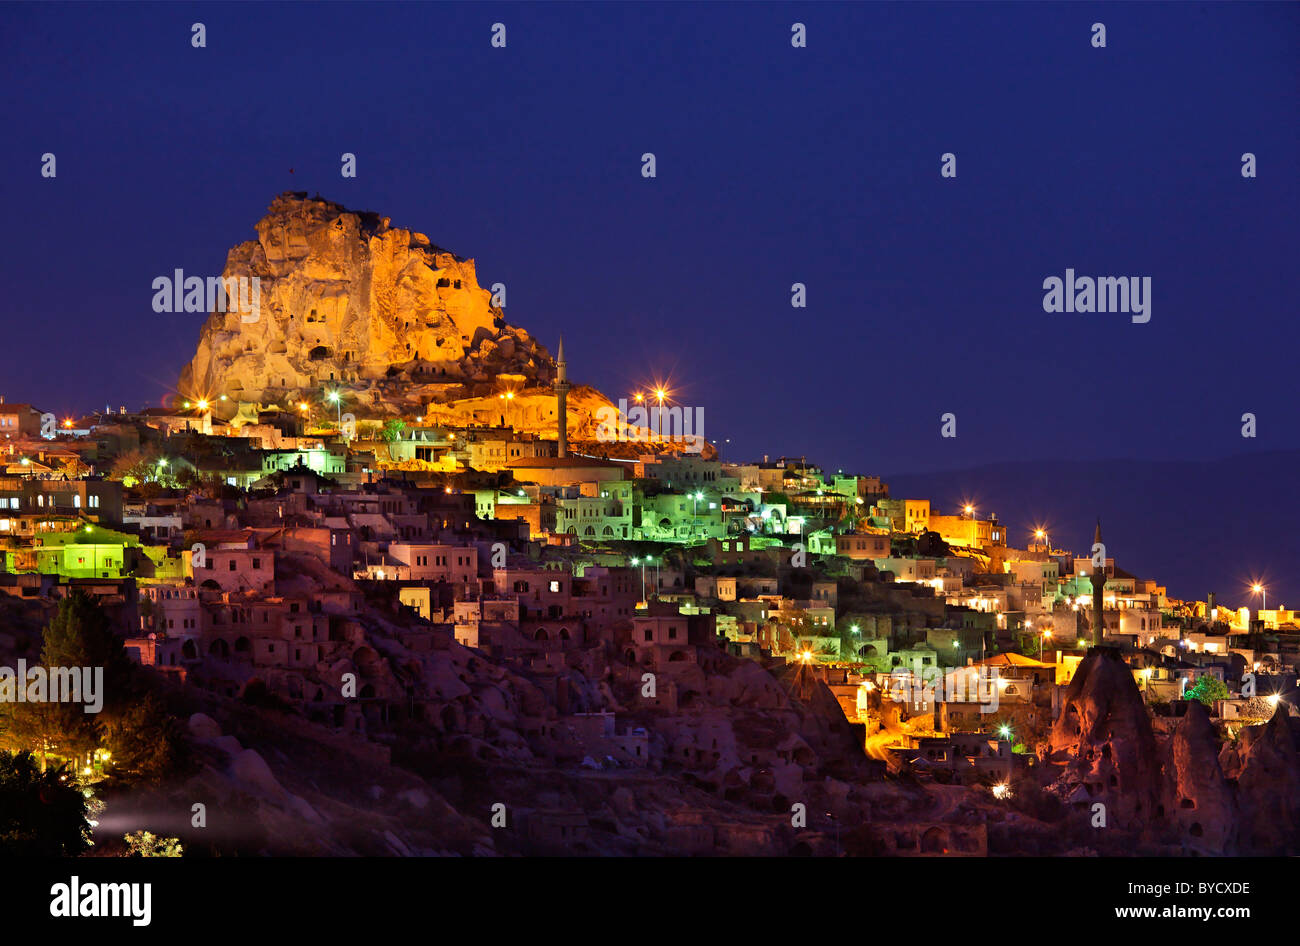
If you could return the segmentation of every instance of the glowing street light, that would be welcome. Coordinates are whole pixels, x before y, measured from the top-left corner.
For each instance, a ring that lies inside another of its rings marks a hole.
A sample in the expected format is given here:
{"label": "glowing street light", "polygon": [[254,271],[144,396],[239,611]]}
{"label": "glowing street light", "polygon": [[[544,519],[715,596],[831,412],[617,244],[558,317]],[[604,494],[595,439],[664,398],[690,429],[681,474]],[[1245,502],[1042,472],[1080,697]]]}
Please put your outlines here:
{"label": "glowing street light", "polygon": [[339,430],[342,434],[341,407],[342,398],[339,391],[337,389],[327,392],[326,397],[328,401],[335,404],[337,409]]}
{"label": "glowing street light", "polygon": [[1262,595],[1262,602],[1260,611],[1267,610],[1267,591],[1265,586],[1259,582],[1255,582],[1252,586],[1251,590],[1253,595]]}
{"label": "glowing street light", "polygon": [[645,561],[633,556],[630,561],[633,566],[640,564],[642,591],[640,602],[644,604],[647,602],[645,586],[646,577],[645,574]]}

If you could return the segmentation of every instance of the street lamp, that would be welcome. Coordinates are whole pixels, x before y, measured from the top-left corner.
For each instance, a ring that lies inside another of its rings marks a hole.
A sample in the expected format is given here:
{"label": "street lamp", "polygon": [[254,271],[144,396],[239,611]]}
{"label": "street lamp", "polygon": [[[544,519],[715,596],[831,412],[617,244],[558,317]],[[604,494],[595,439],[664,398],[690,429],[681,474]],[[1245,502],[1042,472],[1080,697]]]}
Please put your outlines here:
{"label": "street lamp", "polygon": [[636,565],[640,562],[642,591],[641,602],[647,602],[645,587],[645,563],[634,556],[631,560],[631,564]]}
{"label": "street lamp", "polygon": [[693,512],[692,535],[693,537],[698,526],[698,502],[702,500],[703,496],[702,492],[697,491],[692,495],[693,503]]}
{"label": "street lamp", "polygon": [[327,396],[327,400],[336,404],[338,411],[338,421],[341,432],[341,397],[338,390],[328,392]]}
{"label": "street lamp", "polygon": [[[1252,585],[1252,595],[1262,595],[1262,604],[1259,611],[1267,610],[1267,594],[1266,587],[1261,583],[1257,582]],[[1258,618],[1262,621],[1262,615]]]}

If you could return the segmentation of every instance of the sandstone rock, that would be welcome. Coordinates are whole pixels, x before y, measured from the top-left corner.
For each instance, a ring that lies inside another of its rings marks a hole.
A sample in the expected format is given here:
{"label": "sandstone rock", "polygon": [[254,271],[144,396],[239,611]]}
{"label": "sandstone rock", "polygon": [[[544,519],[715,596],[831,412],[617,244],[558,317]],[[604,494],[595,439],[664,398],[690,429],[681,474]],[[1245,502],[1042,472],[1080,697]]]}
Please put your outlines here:
{"label": "sandstone rock", "polygon": [[[352,403],[378,407],[381,381],[395,377],[417,384],[459,382],[476,375],[486,380],[507,372],[525,377],[531,383],[549,383],[555,369],[550,355],[525,334],[505,325],[502,311],[492,306],[490,292],[478,285],[474,263],[432,245],[424,235],[390,227],[388,218],[350,211],[336,203],[291,192],[278,196],[256,228],[258,238],[235,247],[229,252],[222,278],[258,278],[260,292],[256,311],[213,311],[204,325],[196,354],[181,376],[180,391],[191,398],[228,395],[222,409],[233,415],[238,402],[285,404],[332,382],[345,386]],[[497,339],[510,338],[508,352]]]}
{"label": "sandstone rock", "polygon": [[243,751],[243,746],[235,736],[231,735],[219,736],[212,740],[213,745],[230,755],[235,756]]}
{"label": "sandstone rock", "polygon": [[1114,647],[1094,647],[1081,662],[1068,689],[1061,712],[1051,732],[1052,760],[1064,763],[1064,771],[1056,792],[1063,797],[1076,798],[1080,787],[1086,792],[1089,806],[1100,802],[1106,806],[1107,824],[1140,831],[1156,824],[1161,775],[1151,723],[1131,672]]}
{"label": "sandstone rock", "polygon": [[1236,804],[1219,762],[1219,741],[1204,705],[1194,700],[1188,703],[1186,714],[1182,717],[1167,746],[1163,805],[1167,818],[1175,830],[1181,843],[1190,850],[1209,855],[1233,854],[1236,842],[1238,813]]}
{"label": "sandstone rock", "polygon": [[252,749],[245,749],[232,759],[230,769],[232,776],[254,793],[278,801],[285,799],[287,794],[261,755]]}
{"label": "sandstone rock", "polygon": [[214,740],[220,737],[222,733],[220,726],[211,717],[201,713],[191,714],[187,724],[190,735],[198,741],[207,741]]}
{"label": "sandstone rock", "polygon": [[[548,439],[558,436],[557,400],[551,387],[556,371],[552,355],[523,329],[508,325],[486,289],[479,287],[474,263],[433,245],[425,234],[391,228],[389,218],[288,191],[276,198],[256,228],[257,237],[230,250],[221,278],[250,280],[258,279],[257,309],[214,308],[202,328],[194,358],[182,369],[178,389],[184,398],[214,401],[214,415],[222,420],[255,421],[260,408],[289,409],[300,400],[318,401],[325,387],[341,387],[346,406],[360,420],[394,416],[422,416],[428,424],[507,426]],[[649,452],[678,452],[695,448],[683,443],[601,442],[601,426],[613,402],[590,387],[575,383],[567,398],[568,431],[574,448],[589,454],[626,458]],[[705,441],[703,455],[716,457],[716,448]],[[499,399],[504,390],[514,394],[508,403]]]}
{"label": "sandstone rock", "polygon": [[1279,705],[1272,718],[1265,725],[1248,727],[1242,731],[1236,751],[1240,760],[1238,800],[1242,816],[1241,840],[1246,853],[1257,855],[1277,855],[1292,852],[1300,838],[1300,763],[1291,729],[1287,721],[1284,703]]}

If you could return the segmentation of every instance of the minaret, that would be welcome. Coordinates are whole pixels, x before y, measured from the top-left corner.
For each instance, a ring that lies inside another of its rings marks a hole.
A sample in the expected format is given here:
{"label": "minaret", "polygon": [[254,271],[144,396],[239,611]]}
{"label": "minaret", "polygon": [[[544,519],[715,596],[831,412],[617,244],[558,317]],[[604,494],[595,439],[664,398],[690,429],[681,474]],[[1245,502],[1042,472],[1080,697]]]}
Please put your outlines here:
{"label": "minaret", "polygon": [[556,379],[553,386],[557,398],[558,446],[558,457],[562,458],[567,457],[568,451],[567,422],[567,394],[570,388],[570,384],[567,380],[567,368],[564,356],[562,335],[559,341],[556,365]]}
{"label": "minaret", "polygon": [[[1094,621],[1092,637],[1094,645],[1099,645],[1103,643],[1104,633],[1104,619],[1103,615],[1104,597],[1104,587],[1106,582],[1105,559],[1103,554],[1100,570],[1094,565],[1091,580],[1093,591],[1093,607]],[[1100,517],[1098,517],[1094,537],[1094,556],[1096,553],[1096,547],[1102,544]]]}

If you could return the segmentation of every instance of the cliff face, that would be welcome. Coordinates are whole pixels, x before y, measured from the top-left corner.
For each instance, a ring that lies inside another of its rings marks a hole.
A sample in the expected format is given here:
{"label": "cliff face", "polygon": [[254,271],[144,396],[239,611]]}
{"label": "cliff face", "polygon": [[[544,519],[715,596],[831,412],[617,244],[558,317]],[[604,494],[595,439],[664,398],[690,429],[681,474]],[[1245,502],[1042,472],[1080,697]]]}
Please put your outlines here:
{"label": "cliff face", "polygon": [[258,306],[253,312],[213,311],[205,323],[194,359],[182,371],[179,392],[191,398],[227,395],[230,414],[239,401],[264,405],[290,402],[303,395],[319,396],[325,386],[344,385],[349,403],[366,408],[494,396],[504,374],[515,389],[550,383],[555,371],[551,356],[523,330],[506,325],[501,310],[491,305],[491,294],[477,283],[474,263],[432,245],[426,235],[389,226],[389,218],[349,211],[336,203],[287,192],[276,198],[256,228],[258,238],[231,249],[222,278],[258,277]]}

